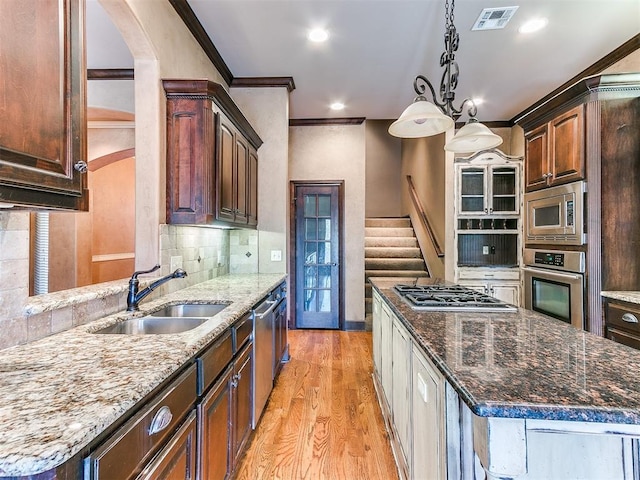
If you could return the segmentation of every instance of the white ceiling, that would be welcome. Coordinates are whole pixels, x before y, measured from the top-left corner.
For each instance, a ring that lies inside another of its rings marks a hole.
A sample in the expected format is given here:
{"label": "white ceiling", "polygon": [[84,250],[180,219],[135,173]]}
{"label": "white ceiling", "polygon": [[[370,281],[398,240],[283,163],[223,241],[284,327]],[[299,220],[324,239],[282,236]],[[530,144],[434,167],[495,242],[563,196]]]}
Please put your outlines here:
{"label": "white ceiling", "polygon": [[[443,70],[438,63],[444,48],[444,0],[189,0],[190,5],[235,77],[259,77],[292,76],[297,88],[291,93],[290,118],[363,117],[371,119],[395,119],[414,98],[413,80],[418,73],[427,76],[437,90]],[[455,7],[455,24],[460,35],[460,46],[456,56],[460,69],[460,79],[456,94],[456,107],[465,96],[484,98],[485,102],[479,107],[478,118],[482,121],[509,120],[640,32],[640,0],[457,0]],[[130,68],[134,65],[126,46],[96,0],[87,1],[88,68]],[[482,8],[514,6],[520,7],[504,30],[470,31]],[[548,17],[550,24],[541,32],[528,35],[519,34],[517,29],[524,21],[536,16]],[[320,25],[331,32],[327,44],[313,44],[306,39],[307,30]],[[341,101],[347,106],[342,112],[330,111],[329,103]]]}

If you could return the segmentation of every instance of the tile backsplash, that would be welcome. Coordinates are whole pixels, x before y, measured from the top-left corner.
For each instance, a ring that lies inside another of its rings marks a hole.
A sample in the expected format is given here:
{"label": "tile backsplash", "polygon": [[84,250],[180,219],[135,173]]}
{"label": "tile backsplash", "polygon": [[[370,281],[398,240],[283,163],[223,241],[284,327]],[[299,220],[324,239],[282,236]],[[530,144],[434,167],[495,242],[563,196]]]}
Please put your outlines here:
{"label": "tile backsplash", "polygon": [[[126,306],[127,280],[120,280],[37,296],[29,297],[29,212],[0,211],[0,349],[35,340],[97,319],[124,310]],[[173,280],[162,285],[147,298],[151,299],[228,273],[258,273],[258,232],[251,230],[227,230],[187,226],[161,225],[159,230],[160,238],[160,248],[159,257],[162,267],[155,277],[146,277],[146,281],[172,272],[172,259],[175,265],[179,263],[188,274],[186,278]]]}

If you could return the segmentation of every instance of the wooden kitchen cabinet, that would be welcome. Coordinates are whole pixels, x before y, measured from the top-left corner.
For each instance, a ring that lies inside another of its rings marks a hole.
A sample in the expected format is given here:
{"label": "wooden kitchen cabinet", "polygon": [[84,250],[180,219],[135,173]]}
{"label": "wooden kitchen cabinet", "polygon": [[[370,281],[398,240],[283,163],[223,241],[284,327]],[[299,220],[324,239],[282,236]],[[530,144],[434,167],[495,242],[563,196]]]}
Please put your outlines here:
{"label": "wooden kitchen cabinet", "polygon": [[258,156],[256,151],[263,142],[220,84],[204,80],[163,80],[167,100],[167,222],[175,224],[217,224],[256,227],[257,221]]}
{"label": "wooden kitchen cabinet", "polygon": [[200,466],[200,474],[199,478],[211,480],[223,480],[231,470],[230,459],[230,436],[229,421],[231,417],[231,381],[233,373],[233,367],[229,366],[220,378],[198,406]]}
{"label": "wooden kitchen cabinet", "polygon": [[252,430],[252,415],[253,409],[252,398],[253,348],[252,342],[249,342],[237,356],[234,362],[234,373],[231,382],[232,445],[231,460],[233,470],[237,465],[239,458]]}
{"label": "wooden kitchen cabinet", "polygon": [[457,273],[457,283],[461,285],[491,296],[507,303],[517,306],[521,306],[521,296],[520,273],[518,268],[460,268]]}
{"label": "wooden kitchen cabinet", "polygon": [[415,479],[446,479],[446,449],[445,388],[445,379],[433,366],[420,350],[414,345],[411,351],[412,361],[411,360],[412,370],[411,423],[417,427],[412,429],[412,442],[413,454],[411,466],[411,477]]}
{"label": "wooden kitchen cabinet", "polygon": [[167,444],[153,460],[141,473],[136,480],[196,480],[196,414],[194,410],[184,423]]}
{"label": "wooden kitchen cabinet", "polygon": [[583,179],[585,175],[585,154],[584,109],[583,105],[579,105],[559,115],[552,120],[531,130],[525,134],[525,191],[532,191],[554,185],[567,183]]}
{"label": "wooden kitchen cabinet", "polygon": [[410,465],[412,448],[411,439],[412,430],[411,424],[411,339],[406,329],[394,315],[392,322],[392,375],[393,379],[392,402],[392,408],[393,422],[395,426],[405,463]]}
{"label": "wooden kitchen cabinet", "polygon": [[605,317],[606,337],[619,343],[629,346],[633,348],[640,349],[640,305],[619,301],[607,299],[605,302]]}
{"label": "wooden kitchen cabinet", "polygon": [[2,88],[0,92],[0,123],[2,130],[0,137],[0,203],[25,207],[37,207],[88,211],[88,195],[86,173],[86,74],[84,48],[84,0],[22,0],[18,2],[0,1],[0,71],[2,75]]}

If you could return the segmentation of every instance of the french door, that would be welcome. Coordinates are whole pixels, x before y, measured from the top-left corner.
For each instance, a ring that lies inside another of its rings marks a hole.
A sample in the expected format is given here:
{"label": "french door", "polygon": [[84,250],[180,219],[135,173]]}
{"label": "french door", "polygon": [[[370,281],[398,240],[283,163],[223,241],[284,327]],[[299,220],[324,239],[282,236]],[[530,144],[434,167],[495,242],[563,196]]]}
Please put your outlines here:
{"label": "french door", "polygon": [[295,213],[294,218],[295,244],[294,248],[295,270],[295,328],[316,328],[337,329],[341,327],[341,281],[340,262],[342,246],[341,241],[341,184],[305,184],[294,184]]}

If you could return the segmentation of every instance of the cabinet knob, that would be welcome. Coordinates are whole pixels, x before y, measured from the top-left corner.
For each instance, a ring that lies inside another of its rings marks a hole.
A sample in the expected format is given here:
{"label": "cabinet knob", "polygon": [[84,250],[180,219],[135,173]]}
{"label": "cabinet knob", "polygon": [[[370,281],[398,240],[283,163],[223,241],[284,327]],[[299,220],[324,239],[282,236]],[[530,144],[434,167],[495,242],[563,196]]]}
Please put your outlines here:
{"label": "cabinet knob", "polygon": [[623,319],[622,320],[628,323],[638,323],[638,318],[634,315],[632,313],[628,313],[623,314],[621,318]]}
{"label": "cabinet knob", "polygon": [[88,166],[86,162],[84,161],[79,161],[74,164],[74,169],[79,172],[82,173],[86,173],[88,170]]}
{"label": "cabinet knob", "polygon": [[173,417],[171,410],[168,406],[163,406],[157,411],[152,420],[148,432],[150,436],[161,431],[168,427]]}

